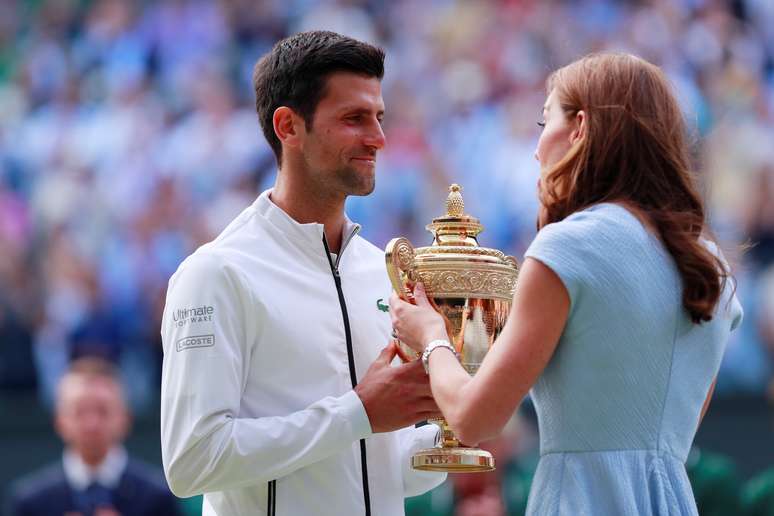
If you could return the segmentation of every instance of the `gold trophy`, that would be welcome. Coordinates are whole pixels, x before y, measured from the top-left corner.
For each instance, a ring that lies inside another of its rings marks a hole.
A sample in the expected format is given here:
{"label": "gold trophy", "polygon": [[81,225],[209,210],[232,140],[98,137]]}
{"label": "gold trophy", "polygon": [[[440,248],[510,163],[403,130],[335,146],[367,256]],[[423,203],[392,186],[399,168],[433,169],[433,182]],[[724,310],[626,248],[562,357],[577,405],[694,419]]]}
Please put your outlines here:
{"label": "gold trophy", "polygon": [[[450,343],[456,350],[463,366],[472,376],[476,373],[484,357],[505,325],[514,293],[518,272],[518,261],[498,250],[478,246],[477,235],[484,229],[477,219],[465,214],[460,185],[452,184],[446,203],[446,215],[434,219],[426,228],[434,236],[432,245],[415,249],[407,239],[402,237],[392,239],[385,248],[387,270],[394,289],[402,299],[413,300],[410,285],[421,280],[432,304],[445,320]],[[418,451],[412,458],[412,467],[421,470],[455,472],[481,472],[495,469],[494,459],[489,452],[460,444],[444,419],[431,421],[441,426],[441,437],[436,447]],[[405,346],[400,345],[413,356],[418,355]]]}

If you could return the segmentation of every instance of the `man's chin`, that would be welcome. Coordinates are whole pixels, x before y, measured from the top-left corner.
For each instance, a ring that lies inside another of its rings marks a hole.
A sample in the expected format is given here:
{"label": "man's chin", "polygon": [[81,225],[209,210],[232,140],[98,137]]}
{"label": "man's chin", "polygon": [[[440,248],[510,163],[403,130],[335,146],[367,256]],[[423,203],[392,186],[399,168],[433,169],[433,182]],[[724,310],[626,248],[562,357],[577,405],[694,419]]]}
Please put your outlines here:
{"label": "man's chin", "polygon": [[348,195],[355,196],[368,196],[374,191],[375,187],[375,183],[371,182],[370,184],[366,185],[362,185],[358,187],[353,189]]}
{"label": "man's chin", "polygon": [[350,173],[343,177],[347,194],[353,196],[366,196],[371,194],[375,188],[375,174],[365,174],[361,172],[352,170]]}

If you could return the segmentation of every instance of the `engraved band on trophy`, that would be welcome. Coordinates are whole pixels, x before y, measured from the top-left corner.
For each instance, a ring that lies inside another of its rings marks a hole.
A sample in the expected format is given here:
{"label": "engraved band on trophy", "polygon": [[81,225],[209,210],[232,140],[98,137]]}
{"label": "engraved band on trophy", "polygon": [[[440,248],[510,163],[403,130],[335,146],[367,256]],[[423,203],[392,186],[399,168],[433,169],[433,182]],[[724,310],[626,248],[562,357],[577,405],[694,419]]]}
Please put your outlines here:
{"label": "engraved band on trophy", "polygon": [[[429,247],[414,248],[405,237],[394,238],[386,246],[385,253],[388,275],[397,294],[404,299],[412,300],[410,285],[419,280],[423,283],[429,299],[439,313],[444,317],[450,342],[459,354],[463,366],[472,376],[477,371],[484,357],[505,325],[513,296],[519,269],[516,260],[498,250],[478,246],[477,236],[484,229],[477,219],[465,214],[460,185],[452,184],[446,203],[446,214],[425,227],[435,237]],[[412,458],[412,467],[421,470],[456,472],[489,471],[495,469],[494,459],[489,452],[460,444],[444,419],[432,421],[441,427],[441,438],[436,447],[418,451]]]}

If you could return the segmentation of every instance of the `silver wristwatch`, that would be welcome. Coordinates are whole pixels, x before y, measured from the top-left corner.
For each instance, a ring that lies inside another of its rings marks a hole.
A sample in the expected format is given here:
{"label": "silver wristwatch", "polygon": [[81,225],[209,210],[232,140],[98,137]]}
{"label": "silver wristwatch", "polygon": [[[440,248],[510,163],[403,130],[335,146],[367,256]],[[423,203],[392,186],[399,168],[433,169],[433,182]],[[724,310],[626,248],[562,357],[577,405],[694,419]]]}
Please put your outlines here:
{"label": "silver wristwatch", "polygon": [[424,350],[421,357],[421,360],[426,373],[429,374],[429,357],[432,352],[436,349],[442,347],[447,348],[452,351],[457,359],[459,359],[457,352],[448,340],[438,339],[439,340],[434,340],[429,343]]}

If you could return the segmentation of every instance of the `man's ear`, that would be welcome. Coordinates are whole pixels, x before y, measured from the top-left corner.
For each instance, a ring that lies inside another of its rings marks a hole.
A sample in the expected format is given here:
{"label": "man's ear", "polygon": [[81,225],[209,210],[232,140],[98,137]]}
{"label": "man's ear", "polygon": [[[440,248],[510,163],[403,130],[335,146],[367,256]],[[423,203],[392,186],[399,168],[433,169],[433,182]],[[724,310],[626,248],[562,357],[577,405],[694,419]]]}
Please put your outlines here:
{"label": "man's ear", "polygon": [[282,144],[289,147],[296,147],[300,145],[301,137],[306,133],[303,119],[299,116],[290,108],[286,106],[281,106],[276,109],[273,114],[273,126],[275,134]]}
{"label": "man's ear", "polygon": [[586,137],[587,131],[587,117],[584,111],[580,109],[576,114],[573,120],[574,128],[570,135],[570,143],[574,145],[576,143],[582,140]]}

